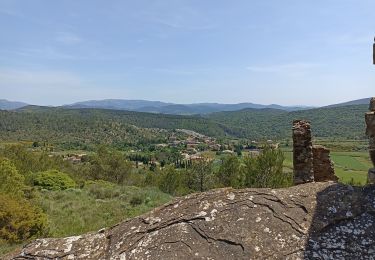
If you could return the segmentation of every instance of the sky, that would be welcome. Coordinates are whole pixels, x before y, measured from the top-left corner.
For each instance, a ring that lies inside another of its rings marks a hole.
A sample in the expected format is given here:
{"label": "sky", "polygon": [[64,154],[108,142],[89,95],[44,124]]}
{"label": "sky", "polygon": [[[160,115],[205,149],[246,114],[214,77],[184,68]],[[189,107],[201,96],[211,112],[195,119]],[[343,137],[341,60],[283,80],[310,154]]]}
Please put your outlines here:
{"label": "sky", "polygon": [[375,95],[375,67],[372,63],[372,46],[375,33],[374,0],[159,0],[59,0],[0,0],[0,98],[42,105],[62,105],[84,100],[103,99],[141,99],[183,103],[215,102],[226,103],[250,102],[263,104],[300,105],[321,106]]}

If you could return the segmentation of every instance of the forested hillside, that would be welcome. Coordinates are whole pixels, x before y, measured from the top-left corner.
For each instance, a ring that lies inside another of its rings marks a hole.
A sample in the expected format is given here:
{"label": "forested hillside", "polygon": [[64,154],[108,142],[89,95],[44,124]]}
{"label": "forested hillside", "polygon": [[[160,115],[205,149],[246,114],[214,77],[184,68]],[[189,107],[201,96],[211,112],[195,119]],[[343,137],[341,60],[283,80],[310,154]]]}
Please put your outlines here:
{"label": "forested hillside", "polygon": [[275,139],[284,138],[290,136],[292,123],[296,119],[306,119],[311,121],[314,134],[315,137],[322,137],[342,139],[364,139],[365,135],[364,131],[365,127],[364,116],[368,109],[368,105],[355,105],[353,106],[321,108],[290,112],[286,112],[281,110],[267,109],[260,110],[252,109],[248,109],[232,112],[220,112],[209,115],[209,119],[219,123],[230,133],[238,137],[243,137],[257,139],[268,138]]}
{"label": "forested hillside", "polygon": [[53,143],[68,148],[86,148],[91,144],[106,143],[120,147],[128,145],[138,145],[144,143],[156,143],[164,141],[170,134],[162,129],[171,130],[180,128],[193,130],[209,136],[220,138],[225,137],[256,139],[280,139],[289,137],[292,123],[296,119],[306,119],[311,120],[315,137],[351,139],[360,139],[365,138],[363,117],[368,107],[364,105],[342,107],[324,108],[290,112],[274,109],[248,109],[232,112],[226,112],[214,113],[206,117],[194,116],[180,116],[112,110],[88,109],[73,109],[38,107],[30,106],[14,111],[0,111],[0,140],[5,141],[17,141],[24,140]]}
{"label": "forested hillside", "polygon": [[204,134],[212,136],[222,136],[226,133],[215,123],[211,123],[207,119],[196,117],[190,117],[133,112],[113,110],[87,109],[67,109],[29,106],[16,111],[0,111],[0,140],[5,141],[18,141],[23,140],[43,142],[45,141],[54,144],[58,144],[64,148],[79,148],[84,149],[92,144],[97,144],[102,143],[114,145],[118,147],[129,145],[134,145],[158,143],[165,141],[170,134],[164,129],[169,130],[180,128],[191,129]]}

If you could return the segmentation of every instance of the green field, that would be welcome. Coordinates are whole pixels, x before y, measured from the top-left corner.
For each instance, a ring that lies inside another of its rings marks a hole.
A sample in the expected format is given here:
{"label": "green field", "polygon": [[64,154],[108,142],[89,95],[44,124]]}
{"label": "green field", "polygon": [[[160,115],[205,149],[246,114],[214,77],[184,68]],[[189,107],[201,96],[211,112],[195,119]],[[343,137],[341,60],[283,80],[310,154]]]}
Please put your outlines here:
{"label": "green field", "polygon": [[[366,184],[367,179],[367,175],[368,169],[372,167],[368,152],[363,151],[359,152],[337,152],[333,151],[331,154],[331,159],[333,160],[335,168],[335,173],[339,178],[341,182],[346,183],[353,183],[362,185]],[[293,169],[293,164],[292,151],[288,150],[284,151],[285,159],[284,164],[285,168],[289,170]]]}

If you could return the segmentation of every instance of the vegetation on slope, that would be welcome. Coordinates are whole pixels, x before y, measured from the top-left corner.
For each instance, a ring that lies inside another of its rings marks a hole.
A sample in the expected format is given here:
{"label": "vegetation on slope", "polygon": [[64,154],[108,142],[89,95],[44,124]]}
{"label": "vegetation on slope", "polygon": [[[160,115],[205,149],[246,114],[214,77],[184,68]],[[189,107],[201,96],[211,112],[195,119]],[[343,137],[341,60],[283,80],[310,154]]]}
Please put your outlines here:
{"label": "vegetation on slope", "polygon": [[297,119],[305,119],[311,121],[313,133],[315,137],[320,137],[342,139],[365,139],[364,128],[365,130],[364,114],[369,108],[365,105],[355,105],[353,106],[322,108],[290,112],[286,112],[281,110],[267,109],[260,110],[248,109],[232,112],[222,112],[210,114],[209,118],[225,127],[234,136],[253,139],[262,139],[266,138],[273,139],[281,139],[291,137],[291,130],[292,122]]}
{"label": "vegetation on slope", "polygon": [[368,110],[366,105],[355,105],[355,106],[323,108],[290,112],[274,109],[247,109],[239,111],[214,113],[206,117],[194,116],[182,116],[110,110],[90,109],[70,109],[27,106],[15,112],[0,111],[0,137],[2,141],[12,141],[29,140],[57,144],[64,149],[93,149],[98,144],[106,144],[113,145],[119,148],[164,142],[169,134],[166,130],[183,129],[189,129],[210,136],[218,138],[228,137],[252,139],[257,140],[290,138],[292,121],[296,119],[306,119],[311,120],[315,137],[320,137],[342,139],[352,139],[356,140],[365,138],[363,114]]}
{"label": "vegetation on slope", "polygon": [[211,123],[205,119],[197,117],[166,115],[160,115],[145,113],[111,110],[89,109],[72,109],[52,108],[26,107],[15,112],[4,111],[0,111],[0,138],[4,141],[9,141],[30,140],[42,142],[47,141],[54,144],[58,144],[65,149],[87,149],[96,144],[105,144],[114,145],[119,148],[127,146],[138,146],[144,144],[160,143],[164,141],[169,134],[164,129],[171,130],[181,128],[191,129],[210,136],[224,136],[224,131],[214,123]]}
{"label": "vegetation on slope", "polygon": [[[76,164],[65,161],[59,156],[49,156],[45,152],[30,150],[20,146],[7,146],[0,150],[0,252],[10,250],[14,243],[25,242],[38,236],[67,236],[95,230],[112,225],[124,219],[138,215],[166,202],[173,196],[181,196],[192,192],[203,191],[214,188],[232,186],[236,188],[253,187],[283,187],[292,185],[292,177],[290,173],[283,172],[283,154],[278,150],[267,148],[257,157],[238,157],[234,155],[227,155],[219,161],[199,161],[183,168],[177,168],[172,163],[163,167],[137,168],[127,159],[126,155],[119,151],[100,146],[95,154],[88,155],[84,162]],[[25,205],[23,214],[21,205]]]}

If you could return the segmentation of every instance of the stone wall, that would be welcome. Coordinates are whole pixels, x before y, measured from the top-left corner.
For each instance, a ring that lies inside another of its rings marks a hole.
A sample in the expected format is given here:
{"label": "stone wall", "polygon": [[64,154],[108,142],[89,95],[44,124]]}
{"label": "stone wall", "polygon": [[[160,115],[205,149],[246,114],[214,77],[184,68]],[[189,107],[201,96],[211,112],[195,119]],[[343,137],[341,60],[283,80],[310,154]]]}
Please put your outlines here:
{"label": "stone wall", "polygon": [[297,120],[293,122],[293,152],[294,174],[294,184],[299,184],[316,181],[316,182],[327,181],[336,181],[339,179],[335,176],[334,169],[334,165],[330,157],[330,150],[321,145],[312,145],[312,141],[311,126],[309,122],[304,120]]}
{"label": "stone wall", "polygon": [[305,183],[314,181],[313,164],[312,138],[311,133],[311,128],[310,123],[304,120],[297,120],[293,122],[293,153],[294,175],[294,183],[297,184]]}
{"label": "stone wall", "polygon": [[[366,123],[367,127],[366,129],[366,133],[369,138],[369,154],[374,166],[375,167],[375,98],[373,97],[370,102],[370,104],[369,108],[370,112],[367,112],[365,116]],[[369,170],[368,179],[369,183],[375,183],[375,168]]]}
{"label": "stone wall", "polygon": [[334,169],[334,165],[330,157],[330,150],[320,145],[314,145],[313,148],[313,165],[314,177],[314,181],[318,182],[325,181],[336,181],[339,179],[335,175]]}

